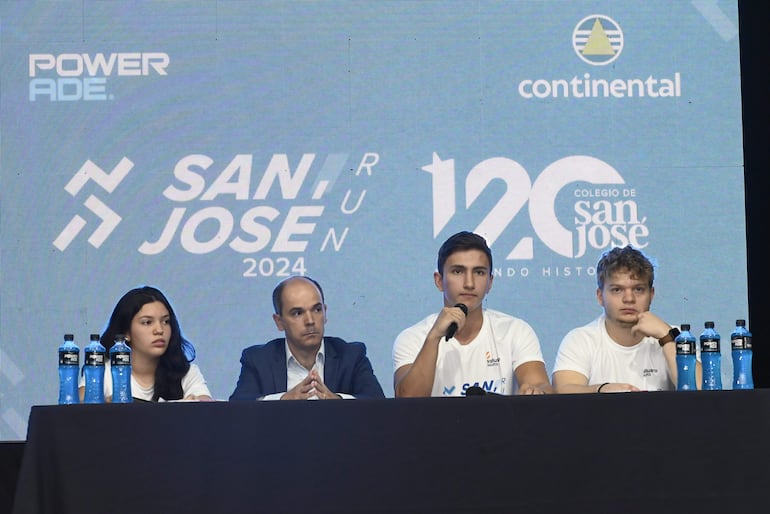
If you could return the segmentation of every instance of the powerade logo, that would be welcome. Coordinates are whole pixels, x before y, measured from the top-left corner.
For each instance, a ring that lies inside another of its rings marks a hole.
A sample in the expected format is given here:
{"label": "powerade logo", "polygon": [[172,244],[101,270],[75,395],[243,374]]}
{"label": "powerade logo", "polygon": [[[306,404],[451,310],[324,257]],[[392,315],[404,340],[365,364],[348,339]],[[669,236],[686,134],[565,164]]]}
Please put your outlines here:
{"label": "powerade logo", "polygon": [[145,77],[151,75],[165,76],[170,62],[169,54],[161,52],[125,52],[119,53],[78,54],[74,53],[50,54],[43,53],[28,54],[29,86],[29,101],[71,102],[76,101],[104,101],[114,99],[114,95],[108,89],[108,78],[116,76],[125,77]]}
{"label": "powerade logo", "polygon": [[[576,259],[588,254],[593,255],[610,247],[630,244],[638,248],[645,248],[650,234],[646,217],[636,201],[636,189],[628,186],[619,172],[602,160],[590,156],[574,155],[557,160],[549,165],[532,180],[529,172],[518,162],[506,157],[494,157],[481,161],[464,174],[465,199],[459,202],[469,210],[488,188],[499,193],[499,199],[472,231],[483,235],[490,246],[494,245],[509,225],[518,217],[526,217],[531,225],[531,233],[518,233],[515,240],[502,243],[508,245],[499,249],[506,260],[528,261],[535,259],[535,237],[551,251],[566,258]],[[434,152],[432,162],[421,168],[432,176],[433,234],[434,240],[457,214],[457,172],[454,159],[444,159]],[[557,215],[557,199],[565,193],[571,202],[569,215]],[[500,192],[499,183],[504,184],[504,191]]]}
{"label": "powerade logo", "polygon": [[[366,180],[372,176],[380,154],[368,152],[360,156],[333,154],[322,157],[309,153],[304,154],[293,164],[287,154],[273,154],[263,170],[255,166],[252,154],[238,154],[226,163],[217,163],[207,155],[193,154],[182,157],[171,172],[172,178],[160,193],[170,204],[165,216],[161,212],[158,225],[142,223],[148,230],[137,243],[137,252],[148,256],[161,254],[174,245],[191,254],[206,254],[225,249],[245,255],[243,276],[283,276],[292,273],[305,274],[305,252],[341,251],[350,229],[345,222],[362,208],[367,193]],[[111,171],[105,171],[89,159],[65,185],[65,191],[74,197],[80,194],[86,184],[93,182],[107,194],[112,194],[136,165],[125,156]],[[113,234],[123,218],[104,202],[105,193],[90,194],[82,204],[98,219],[88,238],[88,243],[97,249]],[[87,227],[88,220],[76,213],[53,241],[53,245],[63,253]],[[345,181],[350,187],[338,193],[333,188],[344,169],[353,175]],[[258,259],[255,254],[268,254]]]}
{"label": "powerade logo", "polygon": [[[530,100],[560,98],[580,99],[599,98],[625,99],[630,98],[660,98],[681,97],[682,81],[681,74],[677,72],[660,77],[651,74],[639,77],[608,79],[594,76],[587,72],[579,76],[575,75],[568,78],[526,78],[518,83],[518,92],[521,97]],[[624,47],[624,36],[620,25],[610,17],[599,14],[593,14],[580,20],[574,28],[572,36],[572,46],[575,53],[583,62],[593,66],[605,66],[619,59]]]}

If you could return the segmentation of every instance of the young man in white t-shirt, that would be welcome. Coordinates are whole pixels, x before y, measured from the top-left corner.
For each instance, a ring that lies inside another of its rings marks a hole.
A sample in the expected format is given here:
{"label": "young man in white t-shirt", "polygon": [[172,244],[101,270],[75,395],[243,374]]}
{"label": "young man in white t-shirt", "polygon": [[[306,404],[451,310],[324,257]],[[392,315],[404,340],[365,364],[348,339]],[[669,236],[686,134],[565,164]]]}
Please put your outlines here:
{"label": "young man in white t-shirt", "polygon": [[538,339],[533,329],[525,321],[503,313],[483,308],[483,300],[492,287],[492,254],[484,238],[471,232],[460,232],[447,239],[439,250],[437,270],[434,274],[434,283],[443,296],[443,309],[401,332],[397,337],[393,348],[395,397],[464,396],[470,387],[481,388],[487,393],[511,395],[516,394],[543,394],[553,392],[546,370]]}
{"label": "young man in white t-shirt", "polygon": [[[677,376],[675,339],[680,331],[649,311],[654,295],[654,268],[652,262],[639,250],[629,246],[611,249],[603,254],[596,267],[597,283],[596,297],[604,312],[599,318],[584,326],[573,329],[563,339],[558,351],[553,372],[553,383],[558,393],[624,392],[641,391],[672,390],[676,388]],[[699,361],[696,365],[696,384],[701,385],[701,366]]]}

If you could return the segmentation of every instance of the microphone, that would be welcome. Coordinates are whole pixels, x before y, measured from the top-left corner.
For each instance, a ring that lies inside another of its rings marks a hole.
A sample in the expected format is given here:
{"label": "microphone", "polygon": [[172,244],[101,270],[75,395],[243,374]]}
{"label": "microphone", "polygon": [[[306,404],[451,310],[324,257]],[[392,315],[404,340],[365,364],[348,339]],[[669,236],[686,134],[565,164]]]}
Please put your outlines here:
{"label": "microphone", "polygon": [[502,394],[486,390],[479,386],[474,385],[467,388],[465,392],[465,397],[484,396],[504,396]]}
{"label": "microphone", "polygon": [[[457,330],[458,326],[456,322],[452,322],[448,328],[445,337],[447,341],[453,337]],[[468,309],[466,305],[461,303],[457,303],[454,307],[460,308],[467,317]]]}
{"label": "microphone", "polygon": [[486,396],[487,392],[482,388],[474,385],[467,388],[465,393],[466,397],[477,396]]}

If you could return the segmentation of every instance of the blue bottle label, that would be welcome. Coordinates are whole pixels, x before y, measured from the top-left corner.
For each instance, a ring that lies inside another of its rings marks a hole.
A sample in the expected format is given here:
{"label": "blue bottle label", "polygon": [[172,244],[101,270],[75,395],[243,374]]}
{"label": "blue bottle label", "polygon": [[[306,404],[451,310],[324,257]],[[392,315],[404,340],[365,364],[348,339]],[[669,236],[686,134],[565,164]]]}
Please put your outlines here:
{"label": "blue bottle label", "polygon": [[96,366],[104,366],[105,362],[105,357],[104,353],[100,352],[86,351],[85,354],[85,365]]}
{"label": "blue bottle label", "polygon": [[79,366],[79,352],[72,350],[59,351],[59,365],[70,365]]}
{"label": "blue bottle label", "polygon": [[111,366],[131,366],[131,354],[127,352],[112,352],[110,358]]}
{"label": "blue bottle label", "polygon": [[676,355],[693,355],[696,353],[694,344],[689,341],[676,341]]}
{"label": "blue bottle label", "polygon": [[731,339],[731,346],[733,350],[752,350],[752,345],[751,336],[736,336]]}

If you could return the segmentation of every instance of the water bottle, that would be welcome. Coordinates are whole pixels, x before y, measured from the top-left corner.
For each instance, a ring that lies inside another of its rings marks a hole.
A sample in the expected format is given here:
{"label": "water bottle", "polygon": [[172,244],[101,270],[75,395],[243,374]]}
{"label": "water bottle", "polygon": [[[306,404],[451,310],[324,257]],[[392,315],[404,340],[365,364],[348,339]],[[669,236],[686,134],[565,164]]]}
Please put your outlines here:
{"label": "water bottle", "polygon": [[114,343],[110,350],[110,359],[112,383],[113,392],[112,399],[112,403],[128,403],[132,402],[131,382],[131,348],[127,345],[124,334],[116,334]]}
{"label": "water bottle", "polygon": [[738,319],[734,330],[731,335],[731,344],[733,368],[733,389],[754,389],[752,370],[752,335],[746,327],[746,322],[742,319]]}
{"label": "water bottle", "polygon": [[59,393],[58,404],[74,404],[79,403],[78,388],[79,358],[80,349],[74,342],[74,334],[65,334],[63,344],[58,347],[59,361],[58,369],[59,373]]}
{"label": "water bottle", "polygon": [[690,333],[690,324],[682,324],[680,334],[675,338],[676,352],[677,376],[677,390],[697,390],[695,371],[696,365],[696,338]]}
{"label": "water bottle", "polygon": [[713,321],[706,321],[704,331],[700,334],[701,355],[703,372],[702,387],[703,390],[722,390],[721,371],[721,361],[720,336],[715,329]]}
{"label": "water bottle", "polygon": [[90,342],[84,349],[84,364],[83,368],[85,377],[85,390],[84,403],[104,403],[104,380],[106,349],[100,342],[100,338],[99,334],[90,334]]}

